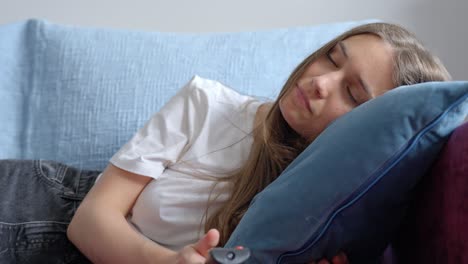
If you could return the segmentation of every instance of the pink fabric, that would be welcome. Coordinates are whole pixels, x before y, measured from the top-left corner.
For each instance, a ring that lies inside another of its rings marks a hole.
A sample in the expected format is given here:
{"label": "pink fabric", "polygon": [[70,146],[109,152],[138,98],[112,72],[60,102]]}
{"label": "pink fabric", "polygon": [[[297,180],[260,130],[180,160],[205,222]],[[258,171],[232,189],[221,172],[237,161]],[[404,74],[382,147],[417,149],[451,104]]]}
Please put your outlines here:
{"label": "pink fabric", "polygon": [[410,212],[394,244],[394,252],[399,263],[468,263],[468,122],[454,131],[429,174],[424,178],[418,187],[416,200],[409,210]]}

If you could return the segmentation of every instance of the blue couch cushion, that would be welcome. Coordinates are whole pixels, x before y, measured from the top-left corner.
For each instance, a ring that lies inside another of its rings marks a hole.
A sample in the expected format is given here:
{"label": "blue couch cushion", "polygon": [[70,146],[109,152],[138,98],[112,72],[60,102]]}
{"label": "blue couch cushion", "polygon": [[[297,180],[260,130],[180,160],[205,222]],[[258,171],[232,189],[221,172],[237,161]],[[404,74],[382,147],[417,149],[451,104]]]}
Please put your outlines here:
{"label": "blue couch cushion", "polygon": [[275,97],[293,68],[309,54],[335,36],[352,27],[369,21],[355,21],[314,26],[254,32],[220,33],[170,33],[129,31],[59,25],[40,20],[29,20],[23,22],[0,26],[0,97],[4,101],[0,105],[0,122],[2,126],[0,137],[0,158],[38,158],[55,160],[86,169],[103,169],[110,158],[137,130],[156,111],[185,83],[193,76],[197,74],[206,78],[217,80],[243,93],[265,97]]}
{"label": "blue couch cushion", "polygon": [[351,263],[375,263],[395,233],[409,204],[415,185],[428,170],[452,131],[459,126],[468,115],[468,82],[430,82],[416,85],[399,87],[373,100],[369,101],[336,120],[302,153],[286,169],[277,179],[255,197],[245,215],[227,243],[226,247],[241,245],[251,249],[254,257],[247,263],[305,263],[311,259],[330,258],[340,251],[346,252]]}

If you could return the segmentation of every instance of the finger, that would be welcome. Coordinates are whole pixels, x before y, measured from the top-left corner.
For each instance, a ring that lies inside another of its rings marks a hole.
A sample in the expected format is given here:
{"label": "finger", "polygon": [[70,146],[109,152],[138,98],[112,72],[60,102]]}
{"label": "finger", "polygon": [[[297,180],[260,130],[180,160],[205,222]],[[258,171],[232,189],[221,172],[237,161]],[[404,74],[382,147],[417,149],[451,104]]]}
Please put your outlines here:
{"label": "finger", "polygon": [[342,261],[341,257],[338,255],[337,255],[333,257],[331,261],[332,263],[333,264],[344,264]]}
{"label": "finger", "polygon": [[220,235],[218,230],[214,229],[210,229],[205,235],[205,236],[201,238],[198,242],[193,245],[193,247],[198,253],[204,257],[207,257],[208,255],[209,250],[214,247],[219,243],[219,239]]}
{"label": "finger", "polygon": [[324,259],[322,259],[317,263],[320,264],[329,264],[328,260]]}
{"label": "finger", "polygon": [[349,262],[347,258],[346,254],[345,254],[342,252],[341,251],[339,255],[340,257],[342,262],[341,263],[346,264],[350,263]]}
{"label": "finger", "polygon": [[340,253],[332,258],[332,264],[348,264],[348,261],[346,255],[342,252],[340,252]]}

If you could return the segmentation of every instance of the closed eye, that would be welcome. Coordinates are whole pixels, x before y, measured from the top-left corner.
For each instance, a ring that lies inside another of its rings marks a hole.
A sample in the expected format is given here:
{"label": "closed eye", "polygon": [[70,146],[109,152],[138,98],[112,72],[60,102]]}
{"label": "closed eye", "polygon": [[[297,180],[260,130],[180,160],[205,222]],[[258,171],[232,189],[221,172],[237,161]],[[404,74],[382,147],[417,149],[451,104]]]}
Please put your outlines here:
{"label": "closed eye", "polygon": [[333,50],[329,50],[331,51],[326,52],[327,59],[337,68],[338,68],[338,65],[333,58],[332,59],[331,52]]}
{"label": "closed eye", "polygon": [[357,106],[358,104],[359,106],[359,102],[357,100],[352,94],[351,90],[349,86],[346,87],[346,88],[350,98],[353,104]]}

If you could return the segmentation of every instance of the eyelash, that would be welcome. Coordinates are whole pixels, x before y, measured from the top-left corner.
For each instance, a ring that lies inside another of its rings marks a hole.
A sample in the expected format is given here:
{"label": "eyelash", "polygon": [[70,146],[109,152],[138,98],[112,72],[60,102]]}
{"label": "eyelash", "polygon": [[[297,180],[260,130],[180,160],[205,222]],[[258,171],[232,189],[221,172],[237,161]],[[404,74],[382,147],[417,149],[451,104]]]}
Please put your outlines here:
{"label": "eyelash", "polygon": [[337,64],[333,59],[330,54],[331,54],[332,50],[328,50],[330,51],[326,52],[326,55],[329,61],[337,68],[338,68],[338,65]]}
{"label": "eyelash", "polygon": [[349,86],[346,87],[348,93],[351,100],[355,105],[359,105],[358,101],[355,99],[351,92],[351,90]]}

